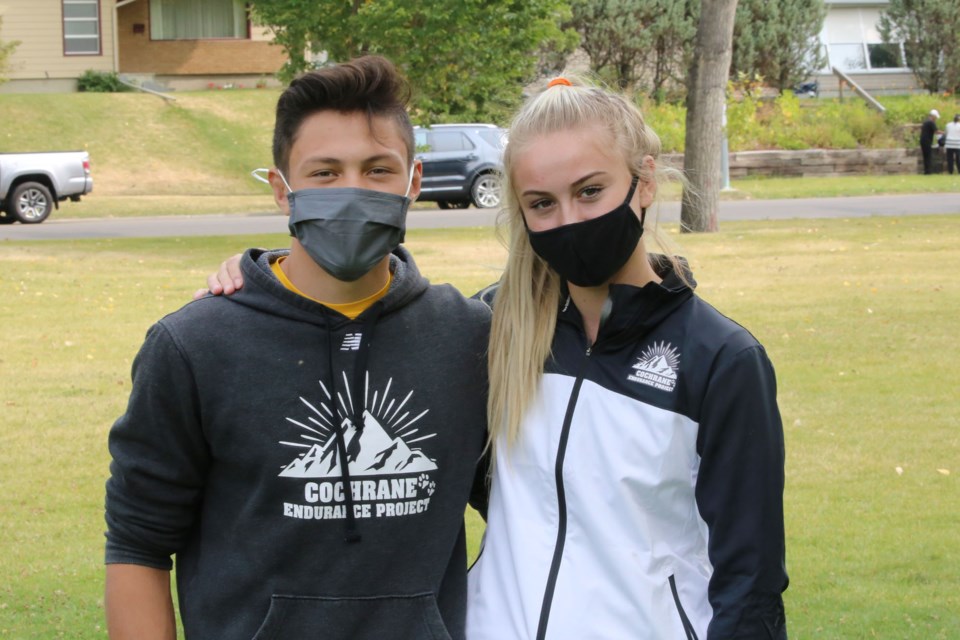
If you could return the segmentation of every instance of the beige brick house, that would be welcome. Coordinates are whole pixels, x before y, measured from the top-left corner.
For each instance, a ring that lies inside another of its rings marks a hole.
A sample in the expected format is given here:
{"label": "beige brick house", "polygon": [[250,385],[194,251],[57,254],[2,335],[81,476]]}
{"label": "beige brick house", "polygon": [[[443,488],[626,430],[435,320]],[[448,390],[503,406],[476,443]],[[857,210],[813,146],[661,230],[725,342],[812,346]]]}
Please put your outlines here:
{"label": "beige brick house", "polygon": [[10,61],[9,82],[0,86],[2,92],[74,91],[77,79],[85,70],[115,71],[142,81],[148,80],[177,89],[201,88],[213,83],[217,85],[246,83],[251,86],[260,81],[274,81],[273,76],[286,60],[281,48],[272,44],[270,33],[249,21],[246,3],[235,0],[0,0],[0,40],[20,42]]}

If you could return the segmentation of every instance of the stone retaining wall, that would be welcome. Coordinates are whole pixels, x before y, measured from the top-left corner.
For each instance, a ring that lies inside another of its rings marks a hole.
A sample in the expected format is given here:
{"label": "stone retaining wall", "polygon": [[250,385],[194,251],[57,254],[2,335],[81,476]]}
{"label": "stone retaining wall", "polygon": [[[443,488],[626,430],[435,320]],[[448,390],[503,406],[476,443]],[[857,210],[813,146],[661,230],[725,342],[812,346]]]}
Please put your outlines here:
{"label": "stone retaining wall", "polygon": [[[795,151],[751,151],[730,153],[730,175],[732,179],[748,176],[822,176],[912,174],[922,173],[920,153],[918,149],[803,150]],[[664,154],[663,159],[672,166],[683,167],[683,154]]]}

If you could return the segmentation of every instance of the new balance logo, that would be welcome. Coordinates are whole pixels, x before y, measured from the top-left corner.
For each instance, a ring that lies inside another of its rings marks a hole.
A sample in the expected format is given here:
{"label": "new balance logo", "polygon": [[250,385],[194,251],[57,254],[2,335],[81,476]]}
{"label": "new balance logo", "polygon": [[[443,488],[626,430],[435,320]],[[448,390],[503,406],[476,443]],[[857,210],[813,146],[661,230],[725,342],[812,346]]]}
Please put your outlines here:
{"label": "new balance logo", "polygon": [[636,364],[632,365],[635,372],[627,376],[628,380],[653,387],[663,391],[672,392],[676,386],[680,355],[673,346],[665,342],[655,343],[643,351]]}
{"label": "new balance logo", "polygon": [[345,336],[340,349],[342,351],[356,351],[360,348],[362,337],[362,333],[347,333]]}

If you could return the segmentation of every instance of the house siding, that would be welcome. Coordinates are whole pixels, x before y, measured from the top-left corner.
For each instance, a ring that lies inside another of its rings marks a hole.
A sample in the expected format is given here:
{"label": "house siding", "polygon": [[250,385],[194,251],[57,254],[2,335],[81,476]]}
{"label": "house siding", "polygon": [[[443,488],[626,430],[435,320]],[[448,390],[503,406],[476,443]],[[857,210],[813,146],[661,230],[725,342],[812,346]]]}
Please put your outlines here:
{"label": "house siding", "polygon": [[[198,76],[275,74],[286,61],[286,57],[281,47],[271,44],[269,34],[262,29],[252,28],[250,39],[171,40],[150,40],[149,0],[143,0],[120,8],[118,14],[119,72],[124,73],[153,74],[160,76]],[[134,33],[134,25],[144,25],[141,33]]]}
{"label": "house siding", "polygon": [[100,0],[100,29],[101,53],[96,55],[64,54],[62,2],[58,0],[8,0],[0,4],[0,12],[3,22],[0,32],[0,39],[7,41],[15,40],[20,42],[10,59],[10,71],[7,77],[12,81],[26,81],[73,80],[89,69],[100,71],[113,71],[113,46],[112,1]]}

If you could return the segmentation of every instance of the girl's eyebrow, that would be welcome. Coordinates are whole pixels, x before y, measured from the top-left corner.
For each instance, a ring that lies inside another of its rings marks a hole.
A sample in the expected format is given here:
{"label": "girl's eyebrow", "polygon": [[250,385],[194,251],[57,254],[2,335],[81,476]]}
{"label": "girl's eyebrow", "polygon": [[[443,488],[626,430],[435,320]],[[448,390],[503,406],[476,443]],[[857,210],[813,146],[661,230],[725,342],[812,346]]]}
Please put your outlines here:
{"label": "girl's eyebrow", "polygon": [[[587,182],[600,175],[607,175],[607,172],[601,170],[592,172],[584,176],[573,182],[571,186],[575,188]],[[547,192],[534,190],[526,190],[521,195],[522,197],[531,196],[536,196],[551,195]]]}

